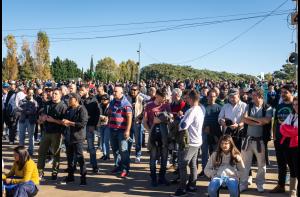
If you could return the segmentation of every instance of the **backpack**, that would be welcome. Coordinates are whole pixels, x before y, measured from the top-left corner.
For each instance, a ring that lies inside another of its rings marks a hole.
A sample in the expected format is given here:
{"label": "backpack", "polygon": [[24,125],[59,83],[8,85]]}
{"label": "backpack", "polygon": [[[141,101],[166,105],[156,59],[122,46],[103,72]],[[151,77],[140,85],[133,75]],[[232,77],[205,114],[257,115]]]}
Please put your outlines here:
{"label": "backpack", "polygon": [[[271,130],[272,124],[271,122],[265,125],[263,125],[263,136],[262,136],[264,143],[266,143],[270,141],[271,139]],[[266,115],[266,110],[271,106],[269,105],[264,102],[263,104],[262,113],[262,117],[265,117]],[[253,109],[254,103],[250,103],[249,105],[248,112],[247,112],[249,117],[251,112],[252,107]],[[245,131],[247,132],[248,125],[246,123],[244,126]]]}

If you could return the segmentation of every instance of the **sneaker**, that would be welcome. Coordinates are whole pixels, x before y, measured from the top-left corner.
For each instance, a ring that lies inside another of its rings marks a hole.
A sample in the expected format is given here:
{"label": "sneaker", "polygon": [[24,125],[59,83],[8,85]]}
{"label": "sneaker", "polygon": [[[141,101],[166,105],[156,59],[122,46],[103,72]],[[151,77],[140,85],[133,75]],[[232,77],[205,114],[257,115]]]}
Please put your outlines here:
{"label": "sneaker", "polygon": [[87,185],[86,180],[86,176],[81,176],[80,181],[80,186],[86,186]]}
{"label": "sneaker", "polygon": [[285,193],[285,187],[283,186],[277,185],[275,188],[270,191],[270,193]]}
{"label": "sneaker", "polygon": [[159,185],[163,185],[168,186],[170,185],[170,182],[165,178],[159,178],[158,183]]}
{"label": "sneaker", "polygon": [[92,172],[97,174],[100,173],[100,169],[96,167],[95,169],[94,167],[92,171],[94,171]]}
{"label": "sneaker", "polygon": [[253,180],[252,176],[249,176],[248,181],[248,185],[252,185],[252,180]]}
{"label": "sneaker", "polygon": [[128,176],[128,172],[125,170],[123,170],[120,176],[122,177],[120,178],[126,178]]}
{"label": "sneaker", "polygon": [[57,179],[57,174],[52,174],[51,179],[52,181],[56,181]]}
{"label": "sneaker", "polygon": [[14,142],[9,142],[9,145],[14,145]]}
{"label": "sneaker", "polygon": [[248,188],[248,186],[242,185],[240,185],[240,192],[246,191]]}
{"label": "sneaker", "polygon": [[257,185],[257,190],[259,193],[263,193],[264,191],[263,185]]}
{"label": "sneaker", "polygon": [[61,185],[65,185],[71,182],[74,182],[75,181],[74,176],[75,175],[69,175],[66,177],[65,178],[61,183]]}
{"label": "sneaker", "polygon": [[141,162],[141,158],[139,156],[135,158],[135,163],[140,163]]}
{"label": "sneaker", "polygon": [[172,196],[187,196],[187,194],[185,190],[181,189],[177,189],[174,195]]}
{"label": "sneaker", "polygon": [[51,159],[47,161],[47,164],[51,165],[52,164],[54,160],[52,159]]}
{"label": "sneaker", "polygon": [[199,173],[198,177],[205,177],[205,174],[203,170]]}

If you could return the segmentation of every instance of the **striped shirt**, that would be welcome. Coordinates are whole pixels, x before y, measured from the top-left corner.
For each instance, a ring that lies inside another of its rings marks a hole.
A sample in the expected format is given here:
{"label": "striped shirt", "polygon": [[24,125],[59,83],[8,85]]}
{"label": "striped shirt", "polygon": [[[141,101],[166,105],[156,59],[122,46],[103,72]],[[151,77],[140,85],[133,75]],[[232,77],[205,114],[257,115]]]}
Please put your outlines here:
{"label": "striped shirt", "polygon": [[110,105],[108,111],[109,119],[108,123],[108,127],[112,129],[125,130],[127,127],[128,122],[127,121],[127,114],[132,113],[132,106],[129,102],[125,96],[123,96],[121,100],[119,100],[113,99],[110,103]]}

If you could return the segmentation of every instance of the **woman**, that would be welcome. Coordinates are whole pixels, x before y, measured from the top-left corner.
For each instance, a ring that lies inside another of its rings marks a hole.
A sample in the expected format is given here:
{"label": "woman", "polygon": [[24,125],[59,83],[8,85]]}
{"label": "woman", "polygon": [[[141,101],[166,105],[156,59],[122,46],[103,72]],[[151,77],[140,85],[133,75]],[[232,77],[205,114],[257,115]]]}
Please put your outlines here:
{"label": "woman", "polygon": [[289,115],[285,120],[281,126],[280,131],[283,137],[282,138],[279,144],[283,144],[285,148],[285,158],[288,164],[290,171],[290,197],[296,197],[297,195],[297,189],[298,181],[297,177],[298,173],[298,124],[298,97],[294,97],[293,102],[293,112],[289,114]]}
{"label": "woman", "polygon": [[15,148],[14,149],[14,158],[15,160],[13,164],[12,168],[8,174],[2,175],[2,180],[4,183],[5,188],[7,193],[7,196],[11,196],[16,197],[20,196],[24,197],[29,196],[34,196],[37,194],[38,190],[37,185],[39,185],[39,179],[37,166],[31,158],[27,150],[24,146],[19,146]]}
{"label": "woman", "polygon": [[236,147],[231,136],[225,135],[220,138],[217,149],[211,156],[204,170],[205,175],[211,179],[211,183],[210,181],[208,188],[208,193],[210,197],[214,197],[218,195],[217,194],[219,189],[222,185],[227,186],[231,197],[235,197],[239,195],[239,178],[243,171],[245,167],[240,153]]}

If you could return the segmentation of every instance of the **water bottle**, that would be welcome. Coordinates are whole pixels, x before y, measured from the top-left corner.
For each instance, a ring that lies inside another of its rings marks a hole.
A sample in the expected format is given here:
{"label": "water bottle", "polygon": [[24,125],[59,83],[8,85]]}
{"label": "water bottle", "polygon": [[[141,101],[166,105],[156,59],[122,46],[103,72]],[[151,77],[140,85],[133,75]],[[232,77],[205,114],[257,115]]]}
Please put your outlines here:
{"label": "water bottle", "polygon": [[225,187],[226,186],[226,182],[228,178],[228,175],[227,177],[225,171],[223,171],[221,175],[222,186]]}

